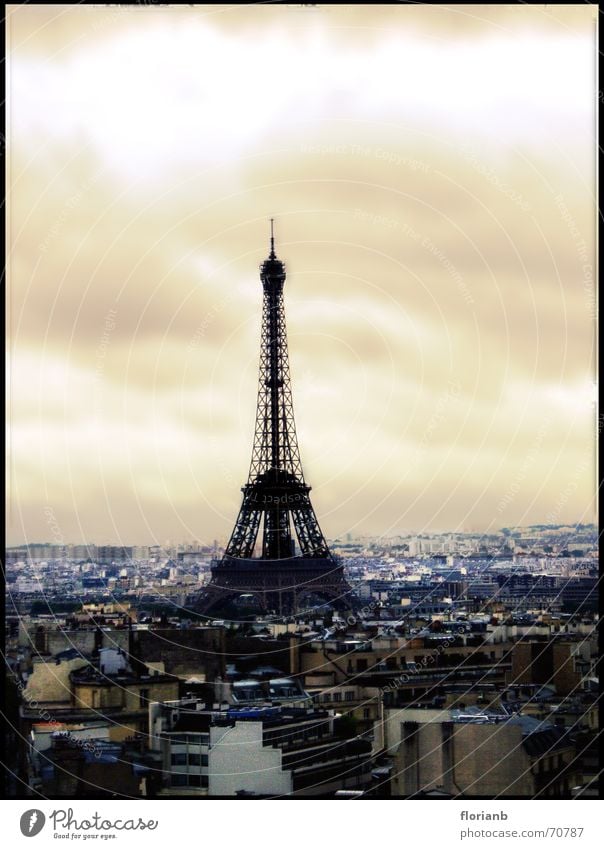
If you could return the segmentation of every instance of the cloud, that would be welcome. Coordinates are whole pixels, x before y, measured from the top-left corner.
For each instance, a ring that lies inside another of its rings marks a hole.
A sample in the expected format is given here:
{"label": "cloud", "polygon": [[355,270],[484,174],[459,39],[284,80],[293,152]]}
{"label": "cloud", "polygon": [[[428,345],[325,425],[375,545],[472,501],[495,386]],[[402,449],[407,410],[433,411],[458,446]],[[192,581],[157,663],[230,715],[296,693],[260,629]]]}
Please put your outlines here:
{"label": "cloud", "polygon": [[[591,9],[469,8],[357,7],[218,9],[50,9],[10,7],[10,399],[11,533],[15,541],[47,537],[43,508],[51,503],[67,539],[145,541],[183,536],[211,540],[229,534],[248,467],[254,417],[261,305],[258,265],[267,252],[267,217],[276,216],[279,253],[287,263],[286,303],[296,414],[304,467],[326,533],[457,527],[542,521],[556,497],[578,475],[560,520],[590,519],[594,481],[583,459],[593,435],[593,316],[592,13]],[[503,519],[496,509],[546,421],[548,425],[530,474]]]}

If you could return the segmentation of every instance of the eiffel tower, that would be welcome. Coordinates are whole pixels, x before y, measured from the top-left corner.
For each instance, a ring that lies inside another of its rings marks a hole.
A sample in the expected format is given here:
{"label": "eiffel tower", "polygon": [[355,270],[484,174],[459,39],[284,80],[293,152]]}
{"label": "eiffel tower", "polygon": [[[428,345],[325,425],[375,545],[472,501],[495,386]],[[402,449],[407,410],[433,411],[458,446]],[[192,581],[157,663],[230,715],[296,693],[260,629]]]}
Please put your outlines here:
{"label": "eiffel tower", "polygon": [[263,308],[257,409],[251,462],[247,483],[242,487],[243,498],[238,517],[223,557],[212,564],[211,579],[198,598],[196,609],[205,615],[244,595],[251,595],[263,612],[289,615],[304,610],[316,603],[328,603],[339,610],[355,607],[355,599],[343,573],[343,568],[331,554],[318,522],[309,497],[311,489],[304,479],[295,427],[287,343],[283,290],[286,277],[285,265],[275,254],[273,223],[271,218],[270,254],[260,267],[260,276],[263,288]]}

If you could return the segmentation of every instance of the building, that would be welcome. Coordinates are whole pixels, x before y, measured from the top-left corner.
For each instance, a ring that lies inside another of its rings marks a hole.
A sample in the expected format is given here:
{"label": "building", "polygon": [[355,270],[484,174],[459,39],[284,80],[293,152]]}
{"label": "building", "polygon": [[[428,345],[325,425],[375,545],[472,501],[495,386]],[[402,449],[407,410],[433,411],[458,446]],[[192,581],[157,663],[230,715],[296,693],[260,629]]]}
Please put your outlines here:
{"label": "building", "polygon": [[571,579],[565,583],[561,592],[561,596],[563,609],[567,612],[574,612],[579,611],[584,612],[597,610],[599,597],[598,586],[598,579],[595,577],[580,577]]}
{"label": "building", "polygon": [[124,758],[122,744],[100,740],[94,740],[87,746],[68,736],[55,736],[50,747],[41,759],[41,767],[34,787],[40,790],[46,798],[62,799],[67,798],[136,798],[141,796],[141,778],[148,772],[147,768],[141,769],[137,763]]}
{"label": "building", "polygon": [[358,737],[347,737],[338,723],[339,717],[335,712],[312,708],[301,708],[284,706],[232,707],[227,704],[209,706],[199,699],[183,699],[175,702],[149,705],[150,747],[161,753],[165,785],[159,795],[175,796],[266,797],[297,796],[330,797],[340,790],[368,790],[371,783],[371,742]]}
{"label": "building", "polygon": [[75,712],[82,711],[95,712],[113,719],[111,739],[117,741],[122,740],[137,733],[146,733],[148,729],[148,706],[151,701],[169,700],[179,696],[179,681],[172,676],[159,673],[153,674],[136,674],[126,668],[116,672],[104,672],[90,664],[70,674],[73,707]]}
{"label": "building", "polygon": [[133,550],[131,546],[120,546],[106,545],[106,546],[97,546],[97,559],[100,564],[111,564],[115,562],[128,562],[132,560]]}
{"label": "building", "polygon": [[439,792],[452,797],[513,797],[570,798],[571,788],[577,784],[574,747],[567,731],[528,717],[509,717],[505,715],[471,710],[464,712],[447,710],[404,709],[386,711],[386,749],[393,758],[391,781],[391,796],[414,797]]}
{"label": "building", "polygon": [[589,638],[578,640],[559,638],[537,641],[521,640],[514,645],[512,655],[511,683],[522,684],[552,685],[558,695],[568,695],[586,689],[590,675],[596,677],[596,666],[598,654],[597,640],[595,634]]}

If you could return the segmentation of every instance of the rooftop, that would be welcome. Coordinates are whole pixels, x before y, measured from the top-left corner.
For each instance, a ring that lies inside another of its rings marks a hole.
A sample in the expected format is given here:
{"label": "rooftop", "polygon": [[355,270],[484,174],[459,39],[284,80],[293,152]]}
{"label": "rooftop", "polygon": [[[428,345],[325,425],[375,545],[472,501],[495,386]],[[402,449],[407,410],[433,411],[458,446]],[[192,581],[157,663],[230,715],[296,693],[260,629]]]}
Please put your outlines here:
{"label": "rooftop", "polygon": [[198,709],[190,707],[183,709],[171,728],[169,732],[187,732],[200,733],[207,732],[212,725],[232,725],[236,722],[262,722],[264,727],[271,727],[308,721],[327,720],[333,718],[334,714],[323,709],[268,706],[230,708],[224,710],[215,710],[203,705]]}

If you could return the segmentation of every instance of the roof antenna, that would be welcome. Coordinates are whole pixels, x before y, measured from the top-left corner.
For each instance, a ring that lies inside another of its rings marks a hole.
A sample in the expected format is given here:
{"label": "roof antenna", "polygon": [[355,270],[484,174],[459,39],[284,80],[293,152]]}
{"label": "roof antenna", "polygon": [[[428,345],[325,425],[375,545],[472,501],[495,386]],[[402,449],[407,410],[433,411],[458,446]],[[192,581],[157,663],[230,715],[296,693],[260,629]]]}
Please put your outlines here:
{"label": "roof antenna", "polygon": [[270,247],[271,245],[270,259],[275,259],[276,257],[275,251],[274,248],[274,230],[273,226],[274,224],[274,220],[272,217],[270,220],[271,228],[271,232]]}

